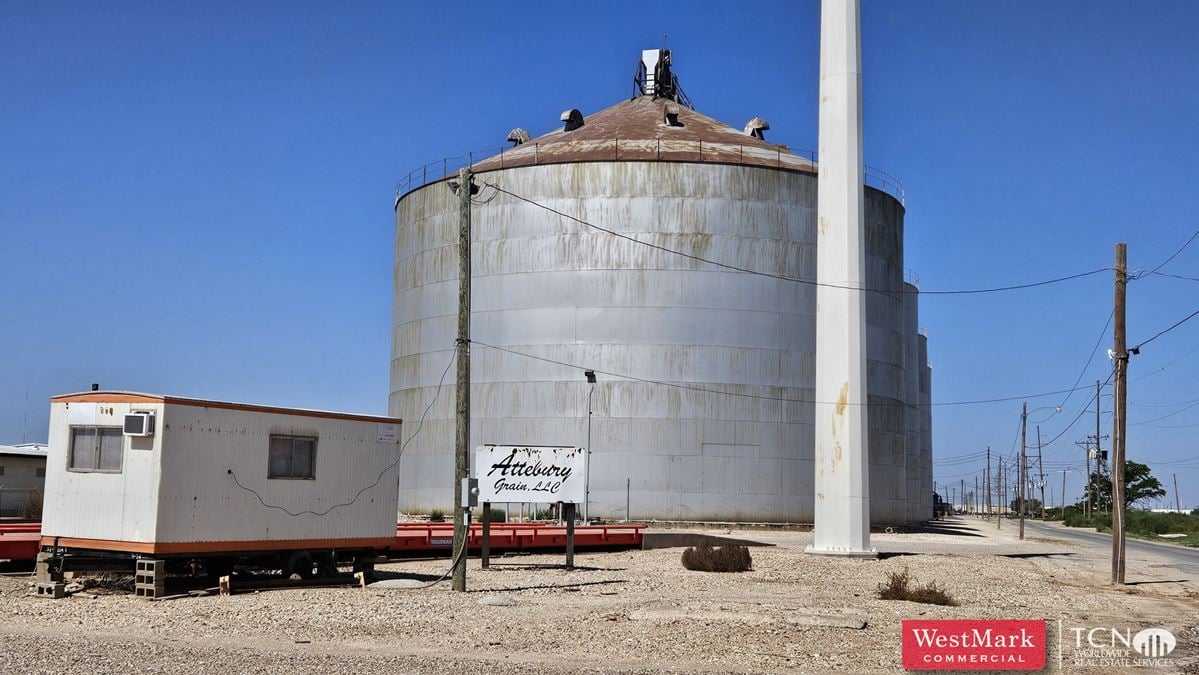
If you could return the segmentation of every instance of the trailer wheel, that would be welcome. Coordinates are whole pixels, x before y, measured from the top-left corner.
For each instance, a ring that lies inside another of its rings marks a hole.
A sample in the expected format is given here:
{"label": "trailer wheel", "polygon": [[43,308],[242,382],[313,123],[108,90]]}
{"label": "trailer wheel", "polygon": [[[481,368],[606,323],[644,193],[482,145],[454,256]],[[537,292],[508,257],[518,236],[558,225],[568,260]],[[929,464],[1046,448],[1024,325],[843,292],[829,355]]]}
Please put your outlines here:
{"label": "trailer wheel", "polygon": [[335,552],[330,551],[320,553],[316,558],[317,573],[321,578],[330,578],[337,577],[339,573]]}
{"label": "trailer wheel", "polygon": [[297,575],[302,579],[310,579],[314,577],[313,568],[313,560],[311,554],[307,551],[301,550],[299,551],[294,551],[289,558],[284,568],[284,578],[291,578],[292,574]]}

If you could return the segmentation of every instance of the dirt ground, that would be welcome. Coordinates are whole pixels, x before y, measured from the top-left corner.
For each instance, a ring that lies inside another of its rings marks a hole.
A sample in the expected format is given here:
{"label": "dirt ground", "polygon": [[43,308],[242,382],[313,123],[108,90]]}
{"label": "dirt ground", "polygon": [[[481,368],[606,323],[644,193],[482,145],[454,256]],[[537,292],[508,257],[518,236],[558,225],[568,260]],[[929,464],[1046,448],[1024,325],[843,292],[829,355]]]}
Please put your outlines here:
{"label": "dirt ground", "polygon": [[[901,672],[900,624],[903,619],[1049,618],[1049,671],[1057,672],[1057,619],[1069,635],[1069,627],[1168,627],[1178,639],[1171,668],[1141,669],[1146,672],[1199,672],[1199,581],[1148,556],[1129,557],[1129,586],[1119,590],[1105,584],[1108,566],[1099,551],[1055,540],[1016,540],[1015,528],[959,519],[939,533],[874,535],[881,560],[855,560],[804,555],[809,532],[704,530],[775,545],[752,549],[754,571],[735,574],[694,573],[680,567],[680,549],[580,554],[574,571],[535,566],[561,563],[559,555],[498,558],[489,571],[470,560],[468,594],[453,594],[445,583],[428,589],[305,588],[152,602],[121,594],[51,601],[30,596],[30,578],[0,577],[0,662],[5,673],[68,672],[404,673],[729,672]],[[961,603],[952,608],[877,599],[877,588],[889,572],[906,568],[920,581],[937,580]],[[380,571],[423,578],[442,574],[447,563],[443,560],[381,565]],[[1065,672],[1084,672],[1070,663],[1068,651],[1063,662]]]}

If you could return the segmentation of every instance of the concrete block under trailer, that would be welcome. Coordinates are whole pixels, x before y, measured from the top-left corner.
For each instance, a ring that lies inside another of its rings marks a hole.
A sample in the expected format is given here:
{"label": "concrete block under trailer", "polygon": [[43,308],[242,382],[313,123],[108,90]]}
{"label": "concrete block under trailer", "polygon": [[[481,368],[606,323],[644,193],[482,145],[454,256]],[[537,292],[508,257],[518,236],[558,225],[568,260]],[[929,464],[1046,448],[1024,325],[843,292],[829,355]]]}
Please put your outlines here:
{"label": "concrete block under trailer", "polygon": [[143,558],[200,562],[213,574],[225,573],[238,560],[310,576],[314,565],[330,571],[335,563],[373,557],[395,545],[400,420],[395,418],[265,406],[126,392],[88,392],[54,397],[51,402],[49,451],[41,539],[43,556],[50,555],[60,568],[104,567]]}

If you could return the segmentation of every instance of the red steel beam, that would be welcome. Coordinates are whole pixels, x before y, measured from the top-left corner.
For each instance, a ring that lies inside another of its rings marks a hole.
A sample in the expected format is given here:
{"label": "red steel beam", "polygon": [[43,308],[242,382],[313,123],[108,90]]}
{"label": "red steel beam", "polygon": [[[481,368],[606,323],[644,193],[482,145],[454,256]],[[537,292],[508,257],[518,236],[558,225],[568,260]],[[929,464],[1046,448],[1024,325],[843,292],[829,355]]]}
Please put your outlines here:
{"label": "red steel beam", "polygon": [[[534,523],[496,523],[491,526],[491,549],[496,550],[522,550],[529,551],[562,548],[566,542],[566,528],[562,525]],[[448,549],[452,547],[453,523],[397,523],[394,552],[415,553]],[[628,525],[608,525],[576,526],[575,531],[575,547],[582,549],[597,547],[641,547],[643,524]],[[0,560],[34,560],[40,548],[40,523],[21,523],[0,525]],[[476,549],[482,546],[482,524],[473,523],[468,538],[468,549]]]}

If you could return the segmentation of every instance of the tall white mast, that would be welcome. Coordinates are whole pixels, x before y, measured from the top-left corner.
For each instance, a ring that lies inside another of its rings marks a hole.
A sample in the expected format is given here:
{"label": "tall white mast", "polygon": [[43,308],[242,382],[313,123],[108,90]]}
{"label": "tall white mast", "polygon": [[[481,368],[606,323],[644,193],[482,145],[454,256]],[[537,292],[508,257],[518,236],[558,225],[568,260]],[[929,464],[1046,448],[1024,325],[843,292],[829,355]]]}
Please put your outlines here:
{"label": "tall white mast", "polygon": [[868,473],[865,310],[865,290],[865,276],[861,58],[859,0],[821,0],[817,241],[817,281],[823,285],[817,288],[816,335],[815,446],[815,533],[809,554],[877,556],[869,541],[870,510]]}

